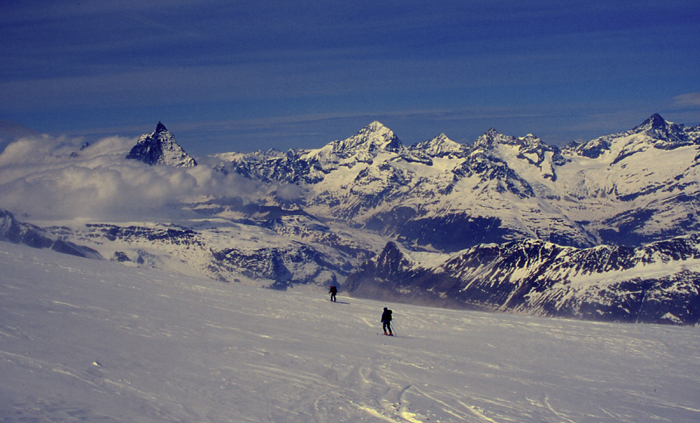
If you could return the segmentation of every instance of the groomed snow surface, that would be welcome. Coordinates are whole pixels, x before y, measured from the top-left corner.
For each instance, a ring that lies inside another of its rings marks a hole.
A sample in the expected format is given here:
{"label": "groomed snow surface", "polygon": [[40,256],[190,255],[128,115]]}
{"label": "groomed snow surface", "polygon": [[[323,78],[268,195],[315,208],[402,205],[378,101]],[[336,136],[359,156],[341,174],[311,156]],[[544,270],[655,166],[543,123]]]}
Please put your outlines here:
{"label": "groomed snow surface", "polygon": [[[179,422],[695,422],[700,421],[700,332],[698,328],[597,323],[428,308],[348,298],[340,291],[337,304],[329,302],[325,292],[297,291],[282,292],[177,275],[103,261],[89,260],[0,242],[0,421]],[[382,307],[394,309],[396,337],[379,336]]]}

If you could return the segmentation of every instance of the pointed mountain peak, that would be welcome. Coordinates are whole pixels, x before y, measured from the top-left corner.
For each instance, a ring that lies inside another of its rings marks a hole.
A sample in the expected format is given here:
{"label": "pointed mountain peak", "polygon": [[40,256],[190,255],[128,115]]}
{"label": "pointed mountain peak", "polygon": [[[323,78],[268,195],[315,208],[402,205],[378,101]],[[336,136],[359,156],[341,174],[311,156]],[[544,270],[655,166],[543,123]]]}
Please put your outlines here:
{"label": "pointed mountain peak", "polygon": [[455,153],[463,152],[465,147],[461,144],[451,140],[443,132],[437,136],[427,141],[413,145],[410,149],[414,151],[421,151],[432,157],[441,157]]}
{"label": "pointed mountain peak", "polygon": [[[693,143],[693,139],[682,124],[677,124],[667,121],[656,112],[641,124],[628,131],[607,135],[573,146],[577,154],[592,158],[598,158],[611,149],[614,144],[622,144],[619,148],[620,152],[615,159],[614,163],[643,150],[642,145],[653,146],[658,149],[668,150]],[[643,139],[631,136],[644,135]]]}
{"label": "pointed mountain peak", "polygon": [[640,125],[635,128],[634,127],[634,131],[652,130],[665,129],[671,124],[662,117],[657,113],[656,113],[646,120]]}
{"label": "pointed mountain peak", "polygon": [[658,148],[669,149],[692,143],[692,140],[683,124],[677,124],[667,121],[657,113],[646,120],[640,125],[634,128],[631,132],[639,134],[643,133],[655,140],[655,146]]}
{"label": "pointed mountain peak", "polygon": [[176,141],[174,137],[161,122],[158,122],[156,129],[152,134],[145,134],[140,137],[137,143],[130,151],[126,158],[141,161],[150,165],[166,165],[180,167],[192,167],[197,165],[196,161],[192,157],[188,155]]}
{"label": "pointed mountain peak", "polygon": [[384,125],[378,121],[374,121],[365,127],[360,130],[357,134],[357,136],[379,137],[390,138],[395,138],[396,136],[392,130]]}
{"label": "pointed mountain peak", "polygon": [[448,144],[458,144],[453,141],[449,139],[449,138],[446,134],[442,133],[439,134],[439,135],[427,141],[418,144],[421,145],[427,145]]}
{"label": "pointed mountain peak", "polygon": [[361,149],[363,150],[372,151],[379,149],[394,152],[398,152],[403,146],[401,142],[394,132],[379,122],[375,121],[362,129],[354,136],[342,141],[333,142],[335,151],[342,151],[349,152]]}
{"label": "pointed mountain peak", "polygon": [[381,132],[390,131],[390,129],[388,128],[380,122],[378,121],[374,121],[368,125],[359,132]]}
{"label": "pointed mountain peak", "polygon": [[497,144],[504,144],[513,143],[516,139],[515,137],[503,135],[493,128],[490,128],[487,132],[477,138],[474,143],[474,147],[479,148],[486,149],[493,148]]}
{"label": "pointed mountain peak", "polygon": [[168,132],[168,131],[164,124],[161,124],[163,123],[159,121],[156,127],[155,134],[158,134],[162,132]]}
{"label": "pointed mountain peak", "polygon": [[445,146],[449,148],[461,148],[461,144],[453,141],[444,133],[441,133],[427,142],[431,145],[436,145]]}

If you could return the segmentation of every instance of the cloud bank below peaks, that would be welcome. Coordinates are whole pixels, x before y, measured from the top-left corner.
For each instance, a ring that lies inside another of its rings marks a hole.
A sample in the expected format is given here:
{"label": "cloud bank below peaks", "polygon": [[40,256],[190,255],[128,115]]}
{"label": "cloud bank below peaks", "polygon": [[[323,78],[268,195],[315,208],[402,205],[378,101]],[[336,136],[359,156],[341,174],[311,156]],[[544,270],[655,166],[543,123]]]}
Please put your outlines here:
{"label": "cloud bank below peaks", "polygon": [[208,197],[241,197],[245,202],[255,198],[263,191],[261,186],[234,174],[225,175],[203,165],[190,168],[179,168],[164,166],[152,166],[124,157],[136,142],[136,138],[114,137],[103,138],[91,145],[81,147],[82,140],[41,136],[21,139],[7,146],[0,156],[0,207],[31,220],[128,220],[144,216],[169,215],[185,203],[201,200]]}

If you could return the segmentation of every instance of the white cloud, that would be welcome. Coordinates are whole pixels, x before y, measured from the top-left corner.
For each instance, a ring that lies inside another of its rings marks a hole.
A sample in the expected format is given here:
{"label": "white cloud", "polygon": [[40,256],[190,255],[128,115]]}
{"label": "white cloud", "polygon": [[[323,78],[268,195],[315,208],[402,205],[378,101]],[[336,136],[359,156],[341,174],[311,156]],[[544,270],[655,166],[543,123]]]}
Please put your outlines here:
{"label": "white cloud", "polygon": [[288,202],[295,202],[299,201],[304,198],[305,190],[301,187],[297,185],[291,184],[278,184],[276,187],[275,193],[278,199]]}
{"label": "white cloud", "polygon": [[687,107],[700,106],[700,92],[696,92],[692,93],[684,94],[674,97],[673,101],[673,105],[679,107]]}
{"label": "white cloud", "polygon": [[[35,138],[25,138],[9,145],[0,156],[0,207],[20,215],[42,220],[100,219],[124,219],[141,215],[145,212],[158,213],[171,210],[179,204],[200,199],[204,197],[252,197],[261,186],[236,175],[223,175],[206,166],[199,166],[192,168],[178,168],[163,166],[149,166],[141,162],[124,159],[127,153],[137,140],[120,137],[103,138],[83,150],[78,151],[81,141],[43,136]],[[70,155],[77,152],[77,157]]]}
{"label": "white cloud", "polygon": [[0,156],[0,166],[17,166],[52,162],[54,158],[59,157],[67,152],[71,147],[66,148],[65,140],[61,138],[55,138],[45,135],[36,137],[22,138],[15,142],[9,144]]}

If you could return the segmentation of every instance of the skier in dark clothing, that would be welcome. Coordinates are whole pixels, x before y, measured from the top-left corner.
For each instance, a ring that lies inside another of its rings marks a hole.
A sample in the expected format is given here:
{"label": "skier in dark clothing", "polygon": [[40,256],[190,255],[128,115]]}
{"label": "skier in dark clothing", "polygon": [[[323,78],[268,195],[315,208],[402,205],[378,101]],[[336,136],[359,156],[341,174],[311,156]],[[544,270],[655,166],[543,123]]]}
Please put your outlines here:
{"label": "skier in dark clothing", "polygon": [[336,302],[336,300],[337,288],[334,286],[330,286],[330,288],[329,292],[331,296],[330,297],[330,301],[335,302]]}
{"label": "skier in dark clothing", "polygon": [[[393,336],[393,334],[390,323],[392,319],[392,311],[385,307],[382,315],[381,320],[383,324],[384,335]],[[388,329],[388,334],[387,332]]]}

